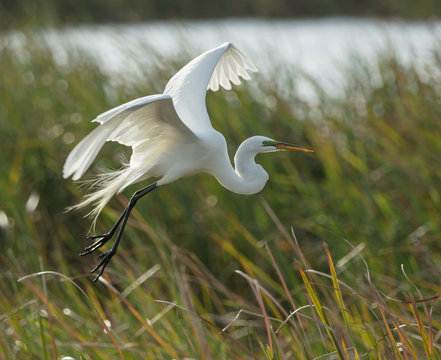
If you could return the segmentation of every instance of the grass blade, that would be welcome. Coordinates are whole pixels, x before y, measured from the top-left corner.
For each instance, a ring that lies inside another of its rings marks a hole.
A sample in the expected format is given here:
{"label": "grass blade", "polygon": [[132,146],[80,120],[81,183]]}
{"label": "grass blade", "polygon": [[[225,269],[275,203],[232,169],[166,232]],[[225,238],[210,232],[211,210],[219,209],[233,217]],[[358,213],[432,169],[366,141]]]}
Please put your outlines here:
{"label": "grass blade", "polygon": [[299,270],[307,291],[315,307],[315,309],[319,316],[321,320],[326,326],[326,331],[329,337],[340,360],[344,360],[345,358],[335,336],[334,332],[332,331],[332,327],[325,313],[325,311],[322,305],[314,291],[310,282],[306,275],[299,265],[298,266]]}

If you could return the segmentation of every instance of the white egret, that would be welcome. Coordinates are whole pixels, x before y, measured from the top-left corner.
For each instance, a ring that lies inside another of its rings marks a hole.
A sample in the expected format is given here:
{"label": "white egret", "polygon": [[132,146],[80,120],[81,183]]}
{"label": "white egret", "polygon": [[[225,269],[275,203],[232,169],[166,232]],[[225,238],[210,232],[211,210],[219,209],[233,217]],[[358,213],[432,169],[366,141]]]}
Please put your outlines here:
{"label": "white egret", "polygon": [[102,209],[114,195],[124,190],[127,186],[151,178],[160,178],[156,182],[134,193],[124,211],[108,233],[87,237],[96,242],[85,248],[81,255],[87,255],[102,247],[115,233],[119,227],[115,242],[111,249],[98,255],[100,262],[91,272],[99,272],[94,281],[101,276],[106,266],[116,251],[131,211],[140,198],[157,188],[183,177],[203,172],[213,175],[222,186],[235,193],[249,195],[261,191],[270,177],[261,165],[256,164],[254,158],[259,153],[282,150],[313,151],[303,147],[276,141],[268,137],[254,136],[247,139],[239,147],[234,158],[235,167],[233,168],[228,155],[226,142],[224,136],[212,127],[205,105],[205,96],[208,89],[217,91],[220,86],[227,90],[231,89],[231,83],[237,85],[241,82],[239,78],[250,79],[248,71],[258,71],[250,60],[231,43],[226,43],[196,57],[175,74],[166,85],[164,93],[139,98],[102,113],[93,121],[101,124],[78,143],[68,156],[63,169],[63,175],[66,179],[71,175],[75,181],[84,174],[106,141],[114,141],[133,148],[130,162],[117,171],[108,172],[99,176],[95,180],[97,190],[85,197],[83,201],[72,208],[78,208],[91,204],[96,204],[91,213],[94,217],[94,222]]}

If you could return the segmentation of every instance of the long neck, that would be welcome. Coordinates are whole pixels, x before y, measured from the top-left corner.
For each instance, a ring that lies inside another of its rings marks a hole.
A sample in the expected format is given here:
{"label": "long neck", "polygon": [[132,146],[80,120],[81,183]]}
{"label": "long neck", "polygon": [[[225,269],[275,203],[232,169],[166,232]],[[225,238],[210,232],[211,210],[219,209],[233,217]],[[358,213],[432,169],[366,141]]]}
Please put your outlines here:
{"label": "long neck", "polygon": [[232,167],[227,152],[225,151],[224,159],[213,175],[214,175],[221,185],[233,192],[240,194],[248,195],[256,193],[262,190],[266,183],[269,177],[268,175],[261,165],[255,163],[255,157],[258,153],[254,150],[250,149],[246,139],[239,147],[234,158],[235,168]]}

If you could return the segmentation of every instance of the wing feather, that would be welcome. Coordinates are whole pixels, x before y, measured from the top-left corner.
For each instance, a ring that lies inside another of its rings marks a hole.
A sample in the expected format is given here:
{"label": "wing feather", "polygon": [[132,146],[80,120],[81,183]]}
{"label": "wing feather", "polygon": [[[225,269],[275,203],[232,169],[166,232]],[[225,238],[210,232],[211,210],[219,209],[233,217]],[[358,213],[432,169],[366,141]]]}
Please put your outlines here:
{"label": "wing feather", "polygon": [[70,153],[67,158],[63,168],[63,177],[67,178],[72,175],[74,180],[78,180],[90,166],[93,161],[111,133],[115,122],[107,122],[106,126],[102,125],[96,128],[91,132],[79,143],[75,147]]}
{"label": "wing feather", "polygon": [[227,90],[231,90],[231,83],[236,85],[240,84],[240,77],[246,80],[251,79],[247,71],[255,72],[257,69],[248,58],[231,43],[226,43],[218,47],[204,53],[192,60],[170,79],[165,88],[164,93],[171,96],[177,113],[183,122],[195,133],[212,129],[205,104],[206,91],[209,89],[216,91],[221,87]]}
{"label": "wing feather", "polygon": [[[79,179],[89,167],[106,141],[115,141],[127,146],[132,146],[135,155],[137,146],[152,143],[151,149],[172,139],[176,141],[197,141],[198,139],[194,134],[179,118],[174,109],[171,97],[167,95],[154,95],[140,98],[119,106],[100,115],[94,120],[101,123],[74,148],[68,156],[64,165],[63,174],[65,178],[72,176],[74,180]],[[132,154],[131,163],[139,161]]]}
{"label": "wing feather", "polygon": [[106,111],[96,117],[92,122],[98,122],[102,124],[112,118],[117,114],[122,114],[126,110],[131,111],[135,111],[136,109],[156,100],[159,100],[163,98],[163,94],[156,94],[154,95],[149,95],[144,97],[138,98],[128,102]]}

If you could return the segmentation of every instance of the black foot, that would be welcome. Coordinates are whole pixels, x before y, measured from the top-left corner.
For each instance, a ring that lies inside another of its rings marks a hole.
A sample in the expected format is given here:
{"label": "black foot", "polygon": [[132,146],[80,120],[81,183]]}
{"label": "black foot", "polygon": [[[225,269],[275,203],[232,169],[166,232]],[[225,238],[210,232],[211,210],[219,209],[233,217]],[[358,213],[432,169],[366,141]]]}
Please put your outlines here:
{"label": "black foot", "polygon": [[79,255],[82,256],[88,255],[104,245],[108,240],[110,240],[113,235],[113,233],[109,233],[105,234],[97,235],[87,237],[88,240],[93,240],[98,239],[92,244],[84,249]]}
{"label": "black foot", "polygon": [[131,211],[139,199],[156,188],[158,184],[154,183],[153,184],[143,189],[137,191],[131,198],[129,203],[109,232],[101,235],[88,236],[88,240],[95,240],[94,243],[85,248],[79,255],[84,256],[92,253],[104,245],[110,240],[118,228],[120,227],[113,246],[112,246],[111,250],[104,252],[97,257],[102,260],[98,264],[90,273],[98,272],[98,274],[92,282],[96,282],[100,277],[113,256],[116,252],[122,235]]}
{"label": "black foot", "polygon": [[103,273],[105,268],[113,256],[116,252],[115,250],[111,249],[111,250],[101,253],[97,258],[102,260],[99,263],[95,268],[90,271],[90,273],[94,273],[99,270],[99,272],[93,281],[95,283]]}

